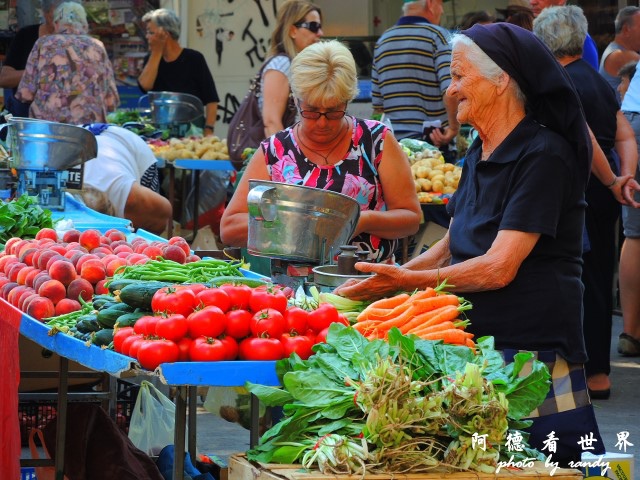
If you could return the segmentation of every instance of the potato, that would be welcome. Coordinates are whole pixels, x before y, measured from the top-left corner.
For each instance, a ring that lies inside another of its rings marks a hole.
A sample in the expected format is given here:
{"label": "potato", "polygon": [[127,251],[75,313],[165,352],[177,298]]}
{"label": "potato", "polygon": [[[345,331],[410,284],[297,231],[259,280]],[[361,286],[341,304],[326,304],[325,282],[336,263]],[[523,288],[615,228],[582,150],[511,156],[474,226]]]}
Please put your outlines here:
{"label": "potato", "polygon": [[426,167],[419,167],[416,171],[416,176],[419,178],[427,178],[430,176],[431,170]]}
{"label": "potato", "polygon": [[442,181],[433,181],[432,184],[432,191],[436,193],[442,193],[444,188],[444,185]]}
{"label": "potato", "polygon": [[432,187],[432,183],[430,180],[426,179],[418,179],[417,181],[422,191],[428,192],[431,191]]}
{"label": "potato", "polygon": [[447,186],[445,185],[443,189],[443,193],[446,194],[451,194],[455,192],[456,190],[455,188],[451,186]]}
{"label": "potato", "polygon": [[420,193],[422,190],[422,188],[418,180],[414,180],[415,189],[416,193]]}

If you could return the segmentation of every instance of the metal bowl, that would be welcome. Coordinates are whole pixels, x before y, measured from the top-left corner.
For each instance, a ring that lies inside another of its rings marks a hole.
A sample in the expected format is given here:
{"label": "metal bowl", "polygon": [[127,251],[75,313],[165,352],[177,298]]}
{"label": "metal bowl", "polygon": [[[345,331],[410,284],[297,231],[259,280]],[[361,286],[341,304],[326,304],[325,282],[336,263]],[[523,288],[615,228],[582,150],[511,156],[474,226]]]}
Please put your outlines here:
{"label": "metal bowl", "polygon": [[188,123],[204,116],[204,106],[201,100],[194,95],[183,93],[163,91],[150,91],[145,95],[141,96],[138,101],[138,106],[140,109],[147,99],[149,104],[151,119],[154,124],[161,125],[168,125]]}
{"label": "metal bowl", "polygon": [[59,170],[65,170],[80,164],[97,156],[97,143],[94,135],[90,131],[78,126],[48,121],[17,117],[13,117],[1,128],[8,128],[8,133],[7,143],[11,151],[10,166],[19,169],[27,169],[40,170],[44,169]]}
{"label": "metal bowl", "polygon": [[360,206],[355,199],[339,193],[310,187],[267,181],[249,180],[248,208],[249,216],[247,250],[253,255],[303,262],[324,264],[328,262],[339,249],[341,245],[347,244],[354,232],[359,218]]}
{"label": "metal bowl", "polygon": [[332,289],[341,285],[349,279],[354,279],[363,280],[368,278],[373,275],[367,273],[343,275],[338,273],[338,265],[323,265],[314,267],[312,270],[314,274],[313,281],[318,287],[331,287]]}

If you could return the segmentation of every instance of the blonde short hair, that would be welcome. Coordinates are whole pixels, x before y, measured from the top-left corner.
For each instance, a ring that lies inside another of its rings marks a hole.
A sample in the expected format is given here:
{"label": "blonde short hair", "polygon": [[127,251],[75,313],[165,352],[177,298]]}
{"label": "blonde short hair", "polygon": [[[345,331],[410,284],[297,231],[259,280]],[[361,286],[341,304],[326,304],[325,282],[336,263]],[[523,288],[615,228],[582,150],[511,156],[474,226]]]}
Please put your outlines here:
{"label": "blonde short hair", "polygon": [[67,26],[85,33],[88,31],[88,23],[85,9],[81,4],[74,2],[67,1],[58,5],[54,10],[53,17],[54,22],[58,24],[58,26]]}
{"label": "blonde short hair", "polygon": [[337,40],[317,42],[307,47],[292,60],[290,71],[290,82],[292,91],[296,98],[316,107],[326,107],[333,106],[337,103],[349,102],[355,97],[358,91],[357,84],[357,73],[355,61],[349,49]]}
{"label": "blonde short hair", "polygon": [[269,56],[285,53],[291,59],[296,56],[297,52],[294,41],[289,34],[291,27],[300,22],[303,22],[306,16],[313,11],[317,11],[322,20],[322,14],[320,8],[309,1],[303,0],[287,0],[282,4],[278,10],[276,27],[272,33],[271,38]]}

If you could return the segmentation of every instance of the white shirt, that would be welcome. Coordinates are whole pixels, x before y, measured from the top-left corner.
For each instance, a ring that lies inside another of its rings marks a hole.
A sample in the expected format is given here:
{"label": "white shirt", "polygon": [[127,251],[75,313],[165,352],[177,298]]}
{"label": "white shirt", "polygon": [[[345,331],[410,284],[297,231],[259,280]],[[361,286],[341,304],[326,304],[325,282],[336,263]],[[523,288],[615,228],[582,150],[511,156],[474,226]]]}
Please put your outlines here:
{"label": "white shirt", "polygon": [[104,193],[113,207],[113,214],[118,217],[124,217],[125,205],[134,182],[139,182],[147,169],[156,162],[156,158],[148,145],[139,136],[128,130],[117,126],[111,126],[96,137],[98,148],[98,157],[84,163],[83,188],[90,187]]}

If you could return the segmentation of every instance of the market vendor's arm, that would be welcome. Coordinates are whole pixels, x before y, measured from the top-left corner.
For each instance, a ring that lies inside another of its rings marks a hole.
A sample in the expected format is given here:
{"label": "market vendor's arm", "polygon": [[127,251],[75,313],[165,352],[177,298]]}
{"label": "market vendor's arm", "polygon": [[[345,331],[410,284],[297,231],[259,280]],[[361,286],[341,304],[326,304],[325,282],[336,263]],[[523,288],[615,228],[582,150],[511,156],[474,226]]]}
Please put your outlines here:
{"label": "market vendor's arm", "polygon": [[365,232],[383,238],[392,239],[401,238],[414,234],[418,231],[421,215],[421,208],[416,195],[406,192],[415,192],[413,177],[406,155],[392,133],[388,131],[385,137],[383,150],[379,168],[379,174],[387,210],[383,211],[375,211],[371,210],[361,211],[355,234]]}
{"label": "market vendor's arm", "polygon": [[629,179],[629,177],[617,176],[611,168],[604,152],[598,143],[591,129],[588,128],[593,150],[591,166],[591,173],[604,185],[611,189],[612,193],[618,202],[625,204],[627,203],[622,194],[622,187]]}
{"label": "market vendor's arm", "polygon": [[25,70],[17,70],[12,67],[4,64],[0,70],[0,87],[5,88],[14,88],[18,86]]}
{"label": "market vendor's arm", "polygon": [[448,121],[448,126],[444,128],[443,133],[437,129],[434,129],[430,136],[430,142],[434,145],[439,147],[450,144],[459,133],[460,125],[457,119],[457,99],[445,93],[443,97],[444,104],[447,111]]}
{"label": "market vendor's arm", "polygon": [[262,83],[262,96],[263,100],[262,113],[262,117],[265,128],[265,138],[267,138],[284,128],[282,121],[285,110],[288,104],[288,99],[290,92],[290,86],[287,77],[280,71],[271,68],[264,73]]}
{"label": "market vendor's arm", "polygon": [[135,228],[141,228],[155,234],[159,234],[163,232],[172,218],[172,207],[168,199],[150,189],[143,186],[137,183],[133,183],[125,205],[124,213],[124,217],[130,220]]}
{"label": "market vendor's arm", "polygon": [[214,135],[214,129],[217,117],[218,103],[216,102],[209,102],[205,107],[205,118],[204,135]]}
{"label": "market vendor's arm", "polygon": [[494,242],[485,254],[456,264],[428,270],[414,269],[419,261],[410,269],[391,265],[366,263],[357,263],[356,267],[360,272],[377,274],[372,277],[355,284],[341,286],[335,289],[335,293],[355,300],[379,298],[395,294],[399,291],[411,291],[436,286],[444,280],[455,287],[456,292],[474,292],[499,289],[509,284],[515,277],[521,264],[531,252],[541,234],[507,230],[500,230]]}
{"label": "market vendor's arm", "polygon": [[158,73],[160,62],[162,58],[164,47],[170,36],[168,32],[159,28],[155,34],[147,36],[149,44],[150,55],[141,73],[138,78],[138,83],[141,89],[145,92],[152,90],[156,80]]}
{"label": "market vendor's arm", "polygon": [[267,170],[265,158],[262,148],[258,148],[249,162],[243,175],[233,195],[222,216],[220,232],[222,241],[225,245],[239,247],[246,247],[248,238],[248,207],[247,198],[249,190],[249,180],[272,180]]}
{"label": "market vendor's arm", "polygon": [[[617,125],[615,143],[615,147],[620,159],[620,170],[621,176],[620,183],[621,195],[623,199],[622,203],[636,208],[640,208],[640,203],[635,200],[634,196],[635,192],[640,192],[640,185],[635,179],[638,162],[638,153],[637,144],[633,128],[620,109],[617,113]],[[618,187],[614,185],[613,189]],[[616,193],[613,194],[618,198]],[[622,182],[626,178],[627,180]]]}

